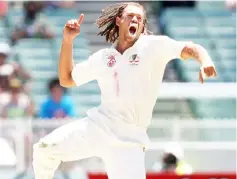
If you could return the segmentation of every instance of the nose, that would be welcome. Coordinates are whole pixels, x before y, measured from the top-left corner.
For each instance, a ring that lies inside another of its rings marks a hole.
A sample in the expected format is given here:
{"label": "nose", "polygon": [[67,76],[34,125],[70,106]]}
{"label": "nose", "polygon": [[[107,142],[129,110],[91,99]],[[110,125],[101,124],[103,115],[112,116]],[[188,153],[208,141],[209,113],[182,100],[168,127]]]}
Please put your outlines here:
{"label": "nose", "polygon": [[135,16],[133,16],[132,21],[133,23],[137,23],[138,21],[137,17]]}

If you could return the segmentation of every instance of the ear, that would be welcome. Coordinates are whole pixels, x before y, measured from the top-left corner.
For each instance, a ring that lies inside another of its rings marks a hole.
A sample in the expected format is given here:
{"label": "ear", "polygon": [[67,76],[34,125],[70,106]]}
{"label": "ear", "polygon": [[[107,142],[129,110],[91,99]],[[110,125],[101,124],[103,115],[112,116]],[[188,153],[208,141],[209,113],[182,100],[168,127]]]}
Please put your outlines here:
{"label": "ear", "polygon": [[121,21],[120,17],[116,17],[116,25],[119,26],[120,24],[120,19]]}

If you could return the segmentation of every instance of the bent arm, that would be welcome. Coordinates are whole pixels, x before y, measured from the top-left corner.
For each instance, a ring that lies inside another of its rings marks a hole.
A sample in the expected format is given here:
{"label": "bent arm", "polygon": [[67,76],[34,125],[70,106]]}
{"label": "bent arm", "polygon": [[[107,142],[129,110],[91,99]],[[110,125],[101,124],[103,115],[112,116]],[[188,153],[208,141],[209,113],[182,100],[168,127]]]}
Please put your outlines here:
{"label": "bent arm", "polygon": [[213,63],[210,56],[209,55],[206,49],[200,45],[194,43],[190,43],[188,44],[182,49],[181,54],[181,58],[185,60],[190,59],[191,59],[191,58],[196,60],[202,65],[213,65]]}
{"label": "bent arm", "polygon": [[206,49],[200,45],[198,44],[196,44],[190,41],[177,41],[166,36],[164,39],[163,45],[164,43],[167,50],[168,58],[167,57],[168,62],[173,59],[178,58],[180,58],[184,60],[191,59],[191,58],[196,60],[202,65],[209,65],[209,64],[213,65],[212,61]]}
{"label": "bent arm", "polygon": [[201,68],[199,72],[199,78],[202,84],[204,80],[205,79],[203,78],[216,76],[216,72],[214,64],[206,49],[200,45],[190,42],[181,41],[177,41],[168,37],[167,37],[165,38],[164,39],[164,44],[166,44],[167,52],[168,56],[167,61],[168,63],[170,59],[171,60],[176,58],[180,58],[184,60],[191,59],[191,58],[196,60],[201,64]]}
{"label": "bent arm", "polygon": [[63,39],[61,49],[60,55],[59,64],[58,68],[59,76],[60,85],[66,88],[74,87],[75,86],[75,82],[73,81],[71,73],[72,73],[73,67],[74,65],[72,57],[73,43],[73,41],[67,39]]}

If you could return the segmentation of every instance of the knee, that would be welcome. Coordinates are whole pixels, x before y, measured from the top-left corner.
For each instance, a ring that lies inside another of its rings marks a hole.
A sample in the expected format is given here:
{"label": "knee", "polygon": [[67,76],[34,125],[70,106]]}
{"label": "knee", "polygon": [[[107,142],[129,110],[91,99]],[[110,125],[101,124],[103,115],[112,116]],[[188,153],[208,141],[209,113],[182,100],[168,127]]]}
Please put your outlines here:
{"label": "knee", "polygon": [[[33,145],[33,159],[32,164],[36,172],[40,172],[37,170],[41,169],[42,165],[44,167],[46,166],[47,168],[42,168],[45,170],[56,167],[60,164],[60,157],[57,155],[55,155],[54,150],[55,150],[52,146],[48,145],[47,144],[42,142],[39,142]],[[55,169],[56,171],[56,168]]]}
{"label": "knee", "polygon": [[50,155],[51,151],[50,146],[47,144],[43,142],[40,141],[38,142],[33,145],[33,155],[34,159],[35,157],[39,158],[38,157],[46,156]]}
{"label": "knee", "polygon": [[51,146],[43,142],[39,142],[35,144],[34,143],[33,150],[33,166],[38,165],[40,164],[38,163],[48,163],[57,165],[60,160],[59,156],[54,154],[54,147]]}
{"label": "knee", "polygon": [[45,153],[45,152],[41,146],[39,142],[37,144],[36,142],[33,146],[33,156],[34,158],[41,154]]}

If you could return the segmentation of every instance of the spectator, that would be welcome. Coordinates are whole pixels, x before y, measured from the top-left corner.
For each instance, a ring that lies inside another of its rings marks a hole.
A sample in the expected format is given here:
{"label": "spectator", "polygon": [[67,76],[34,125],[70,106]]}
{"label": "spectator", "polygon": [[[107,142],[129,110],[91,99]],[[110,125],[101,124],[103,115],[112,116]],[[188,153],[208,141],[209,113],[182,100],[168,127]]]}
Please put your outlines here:
{"label": "spectator", "polygon": [[29,73],[26,72],[20,64],[14,63],[8,63],[7,60],[10,54],[10,48],[8,44],[4,43],[0,43],[0,92],[7,91],[8,91],[9,87],[9,83],[8,85],[9,79],[16,78],[18,78],[24,81],[26,81],[30,79],[31,78],[29,74]]}
{"label": "spectator", "polygon": [[17,161],[17,159],[15,153],[13,149],[9,144],[7,140],[4,138],[0,137],[0,154],[1,152],[0,159],[0,167],[14,167],[16,165]]}
{"label": "spectator", "polygon": [[40,117],[45,118],[59,118],[72,117],[76,117],[75,108],[75,107],[72,102],[70,97],[65,95],[65,90],[64,88],[60,86],[59,81],[58,79],[52,79],[49,84],[48,88],[50,92],[50,94],[49,96],[42,105],[40,111]]}
{"label": "spectator", "polygon": [[161,163],[157,162],[153,165],[153,170],[158,171],[160,171],[166,173],[173,173],[178,175],[182,175],[191,174],[192,172],[192,167],[183,160],[184,154],[182,147],[177,143],[170,143],[165,147],[164,152],[162,155]]}
{"label": "spectator", "polygon": [[227,8],[231,11],[235,12],[236,10],[236,0],[226,0],[225,3]]}
{"label": "spectator", "polygon": [[0,1],[0,20],[5,17],[8,11],[8,2],[7,2],[3,0],[4,1]]}
{"label": "spectator", "polygon": [[10,88],[10,92],[8,93],[6,93],[6,95],[4,99],[4,103],[5,103],[2,108],[1,115],[2,118],[9,118],[28,117],[32,117],[34,114],[34,109],[33,104],[29,97],[23,93],[22,92],[22,85],[19,79],[11,79],[9,83]]}
{"label": "spectator", "polygon": [[[28,96],[22,92],[22,86],[21,81],[15,78],[16,79],[10,79],[9,82],[9,92],[5,92],[0,94],[0,118],[3,119],[19,119],[23,120],[28,117],[33,117],[35,113],[34,106],[32,101],[29,96]],[[27,131],[25,131],[21,128],[17,129],[8,128],[4,128],[4,130],[2,130],[2,134],[4,138],[8,141],[13,144],[13,148],[16,148],[15,143],[18,139],[19,134],[23,136],[24,136],[24,145],[27,146],[33,145],[32,142],[32,134]],[[31,151],[32,151],[30,147],[25,147],[24,149],[25,163],[27,166],[31,164],[32,158],[31,159],[32,154]]]}
{"label": "spectator", "polygon": [[17,40],[24,38],[43,38],[50,39],[54,37],[53,30],[52,30],[50,22],[48,22],[46,17],[41,13],[40,12],[42,8],[42,4],[38,2],[30,1],[28,2],[24,2],[23,6],[24,10],[24,16],[15,28],[13,32],[11,37],[12,39],[12,44],[14,45]]}
{"label": "spectator", "polygon": [[74,8],[76,4],[76,2],[74,1],[60,1],[60,7],[65,8]]}
{"label": "spectator", "polygon": [[76,2],[74,1],[46,1],[45,4],[46,8],[51,9],[67,8],[75,8]]}
{"label": "spectator", "polygon": [[3,43],[1,44],[0,45],[0,92],[7,90],[8,86],[8,77],[12,74],[13,74],[14,69],[12,65],[6,63],[6,60],[10,52],[10,48],[7,44]]}

